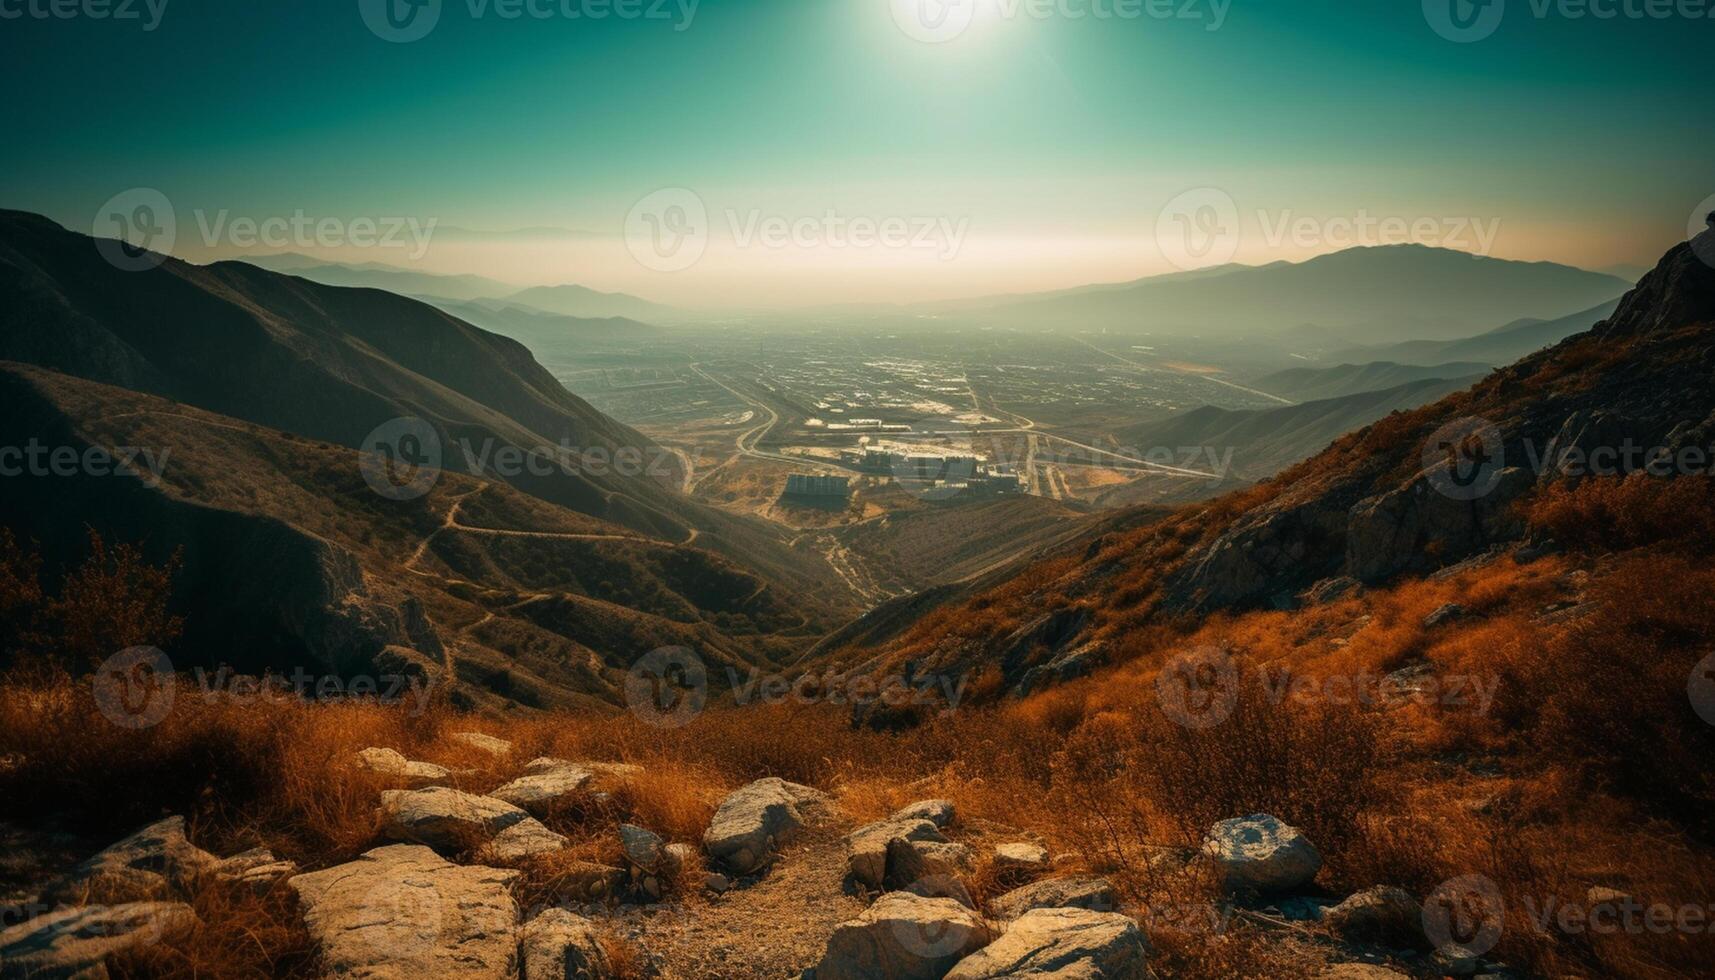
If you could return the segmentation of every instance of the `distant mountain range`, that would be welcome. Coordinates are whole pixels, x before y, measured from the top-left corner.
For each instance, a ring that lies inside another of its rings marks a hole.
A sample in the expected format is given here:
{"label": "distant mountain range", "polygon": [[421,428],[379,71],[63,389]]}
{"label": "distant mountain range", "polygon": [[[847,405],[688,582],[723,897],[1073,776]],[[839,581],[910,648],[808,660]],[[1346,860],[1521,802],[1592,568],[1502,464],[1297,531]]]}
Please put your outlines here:
{"label": "distant mountain range", "polygon": [[1617,298],[1570,315],[1548,320],[1529,318],[1519,319],[1484,333],[1449,341],[1416,340],[1378,347],[1349,348],[1340,352],[1341,356],[1385,359],[1419,365],[1459,361],[1481,362],[1491,366],[1502,366],[1584,331],[1614,312],[1618,304]]}
{"label": "distant mountain range", "polygon": [[1299,402],[1333,398],[1387,389],[1431,379],[1463,378],[1486,373],[1492,365],[1473,361],[1423,366],[1384,361],[1359,364],[1341,364],[1330,367],[1300,367],[1274,372],[1248,382],[1260,390]]}
{"label": "distant mountain range", "polygon": [[1624,279],[1553,263],[1505,260],[1416,245],[1348,249],[1297,263],[1278,262],[1262,266],[1233,266],[1067,290],[1034,296],[998,297],[945,307],[951,315],[987,323],[1046,329],[1095,329],[1211,336],[1270,335],[1311,324],[1355,344],[1460,338],[1499,323],[1530,316],[1559,318],[1617,298],[1631,285]]}

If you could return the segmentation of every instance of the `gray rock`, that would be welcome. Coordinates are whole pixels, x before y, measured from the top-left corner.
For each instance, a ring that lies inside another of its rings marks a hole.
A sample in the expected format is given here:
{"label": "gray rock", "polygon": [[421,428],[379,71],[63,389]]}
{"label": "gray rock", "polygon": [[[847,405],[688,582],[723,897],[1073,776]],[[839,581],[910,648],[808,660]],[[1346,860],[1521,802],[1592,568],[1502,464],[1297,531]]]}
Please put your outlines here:
{"label": "gray rock", "polygon": [[518,909],[509,889],[519,872],[488,867],[453,865],[424,846],[401,844],[373,849],[354,861],[288,880],[298,896],[306,924],[328,975],[362,977],[374,980],[424,980],[429,977],[514,978],[518,969]]}
{"label": "gray rock", "polygon": [[889,845],[895,840],[946,842],[946,838],[934,823],[926,819],[911,818],[899,819],[890,818],[860,828],[847,836],[848,860],[848,874],[857,883],[872,891],[883,889],[886,877]]}
{"label": "gray rock", "polygon": [[282,881],[299,873],[299,867],[295,862],[280,860],[267,848],[257,848],[221,860],[213,870],[217,879],[227,884],[245,887],[259,894],[266,893]]}
{"label": "gray rock", "polygon": [[568,843],[566,838],[554,832],[531,816],[507,826],[492,838],[483,850],[484,857],[504,863],[512,863],[531,857],[560,850]]}
{"label": "gray rock", "polygon": [[825,796],[812,788],[774,778],[765,778],[751,783],[729,794],[718,807],[704,836],[704,848],[712,860],[738,874],[748,874],[765,865],[775,844],[805,824],[804,807],[825,801]]}
{"label": "gray rock", "polygon": [[623,886],[627,877],[626,872],[622,869],[591,862],[576,861],[563,865],[556,865],[555,895],[562,899],[592,902],[601,901],[618,892]]}
{"label": "gray rock", "polygon": [[388,790],[381,794],[381,814],[384,832],[393,839],[421,843],[445,851],[455,851],[486,843],[507,828],[532,818],[522,809],[500,800],[441,787],[428,787],[416,790]]}
{"label": "gray rock", "polygon": [[511,754],[513,747],[511,742],[484,733],[467,731],[453,733],[450,738],[499,758],[503,758]]}
{"label": "gray rock", "polygon": [[1111,883],[1105,878],[1092,875],[1073,875],[1041,880],[1005,893],[991,902],[991,910],[997,917],[1010,920],[1018,918],[1035,909],[1048,908],[1076,908],[1101,912],[1112,912],[1118,907],[1117,895]]}
{"label": "gray rock", "polygon": [[527,765],[525,774],[492,791],[489,795],[519,807],[538,817],[543,816],[557,802],[581,792],[595,775],[591,769],[561,760],[539,759]]}
{"label": "gray rock", "polygon": [[955,806],[952,801],[944,799],[928,799],[913,803],[895,812],[889,819],[897,821],[928,820],[943,830],[955,820]]}
{"label": "gray rock", "polygon": [[357,752],[357,763],[360,768],[382,775],[403,780],[410,786],[415,788],[445,781],[453,777],[454,771],[432,763],[409,760],[394,749],[382,747],[370,747]]}
{"label": "gray rock", "polygon": [[194,926],[198,918],[187,904],[166,902],[137,902],[110,906],[96,905],[62,909],[29,918],[0,931],[0,980],[95,980],[108,976],[103,962],[112,955],[157,943],[174,932]]}
{"label": "gray rock", "polygon": [[189,842],[185,832],[185,822],[182,816],[172,816],[145,826],[79,864],[44,890],[42,901],[52,904],[120,903],[186,895],[196,879],[217,869],[221,860]]}
{"label": "gray rock", "polygon": [[1457,603],[1447,603],[1440,606],[1424,617],[1420,624],[1426,629],[1431,629],[1444,623],[1462,617],[1465,613],[1465,608]]}
{"label": "gray rock", "polygon": [[639,870],[651,873],[660,872],[667,860],[665,853],[666,843],[661,837],[646,829],[632,824],[621,824],[618,829],[622,849],[628,861]]}
{"label": "gray rock", "polygon": [[709,872],[705,874],[704,885],[705,889],[716,894],[721,894],[729,890],[731,886],[731,880],[726,876],[716,872]]}
{"label": "gray rock", "polygon": [[1283,892],[1303,887],[1313,880],[1322,863],[1319,853],[1298,830],[1267,814],[1252,815],[1220,821],[1211,828],[1202,849],[1222,873],[1225,888],[1231,891]]}
{"label": "gray rock", "polygon": [[947,975],[947,980],[1000,980],[1004,978],[1079,975],[1061,973],[1067,970],[1080,971],[1087,976],[1138,978],[1149,976],[1147,941],[1135,922],[1121,914],[1070,908],[1035,909],[1014,921],[1003,935],[985,948],[960,961]]}
{"label": "gray rock", "polygon": [[1046,849],[1036,844],[1025,842],[999,844],[994,851],[994,867],[1004,873],[1032,873],[1046,870],[1050,864],[1049,854]]}
{"label": "gray rock", "polygon": [[884,894],[856,919],[837,925],[815,970],[815,980],[941,980],[956,963],[986,944],[990,935],[984,922],[968,908],[951,899],[923,897],[899,892]]}
{"label": "gray rock", "polygon": [[1423,911],[1420,903],[1403,889],[1391,886],[1377,886],[1354,894],[1323,912],[1323,921],[1330,933],[1348,942],[1385,945],[1408,948],[1429,948],[1423,930]]}
{"label": "gray rock", "polygon": [[888,843],[886,859],[887,867],[884,883],[890,890],[907,891],[921,896],[951,898],[974,910],[976,906],[961,876],[969,871],[973,863],[969,849],[964,844],[895,838]]}
{"label": "gray rock", "polygon": [[592,922],[565,909],[554,908],[546,911],[525,925],[521,932],[522,980],[606,980],[614,975],[611,963],[600,943]]}

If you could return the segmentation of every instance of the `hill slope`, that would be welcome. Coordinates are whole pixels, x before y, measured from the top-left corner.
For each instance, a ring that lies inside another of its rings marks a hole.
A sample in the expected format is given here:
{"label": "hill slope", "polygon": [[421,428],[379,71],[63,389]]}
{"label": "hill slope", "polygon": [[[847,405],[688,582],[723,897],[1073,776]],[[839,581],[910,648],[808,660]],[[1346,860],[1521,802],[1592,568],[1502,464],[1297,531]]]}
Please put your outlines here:
{"label": "hill slope", "polygon": [[1433,365],[1408,365],[1387,361],[1375,361],[1366,363],[1350,363],[1321,368],[1311,367],[1292,368],[1267,374],[1250,382],[1256,388],[1297,401],[1320,400],[1383,390],[1426,380],[1459,378],[1485,374],[1491,365],[1473,361],[1444,363]]}

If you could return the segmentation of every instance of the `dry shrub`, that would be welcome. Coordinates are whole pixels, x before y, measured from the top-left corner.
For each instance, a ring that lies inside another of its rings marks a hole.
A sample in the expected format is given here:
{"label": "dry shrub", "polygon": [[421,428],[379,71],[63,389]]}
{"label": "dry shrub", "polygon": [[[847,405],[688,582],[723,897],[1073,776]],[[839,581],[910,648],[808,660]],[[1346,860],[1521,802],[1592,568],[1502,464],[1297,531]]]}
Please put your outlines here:
{"label": "dry shrub", "polygon": [[606,957],[613,980],[644,980],[649,974],[644,956],[630,939],[611,930],[604,930],[597,937],[597,941]]}
{"label": "dry shrub", "polygon": [[112,958],[107,971],[116,980],[144,978],[156,980],[246,980],[258,977],[296,978],[317,976],[315,947],[284,881],[260,894],[250,888],[206,882],[190,898],[199,922],[188,930],[164,936],[162,942]]}
{"label": "dry shrub", "polygon": [[1715,481],[1704,475],[1666,479],[1639,472],[1624,478],[1610,477],[1584,479],[1575,484],[1559,483],[1536,496],[1526,508],[1528,522],[1564,543],[1587,551],[1619,551],[1658,544],[1685,553],[1707,555],[1715,539]]}

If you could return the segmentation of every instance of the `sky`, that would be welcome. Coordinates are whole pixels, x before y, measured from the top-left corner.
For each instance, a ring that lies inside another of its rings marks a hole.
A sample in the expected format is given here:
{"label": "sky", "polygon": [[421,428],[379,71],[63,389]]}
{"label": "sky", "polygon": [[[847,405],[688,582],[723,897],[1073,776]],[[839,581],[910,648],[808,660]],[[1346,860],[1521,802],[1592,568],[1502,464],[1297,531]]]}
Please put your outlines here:
{"label": "sky", "polygon": [[485,275],[522,285],[570,282],[706,309],[907,302],[1118,281],[1226,261],[1296,260],[1350,246],[1415,241],[1497,256],[1598,267],[1650,265],[1715,203],[1715,144],[1704,69],[1715,35],[1715,2],[1696,0],[1433,0],[1362,3],[1305,0],[129,0],[0,0],[0,78],[7,86],[0,206],[40,212],[78,231],[171,227],[171,251],[192,261],[275,252]]}

